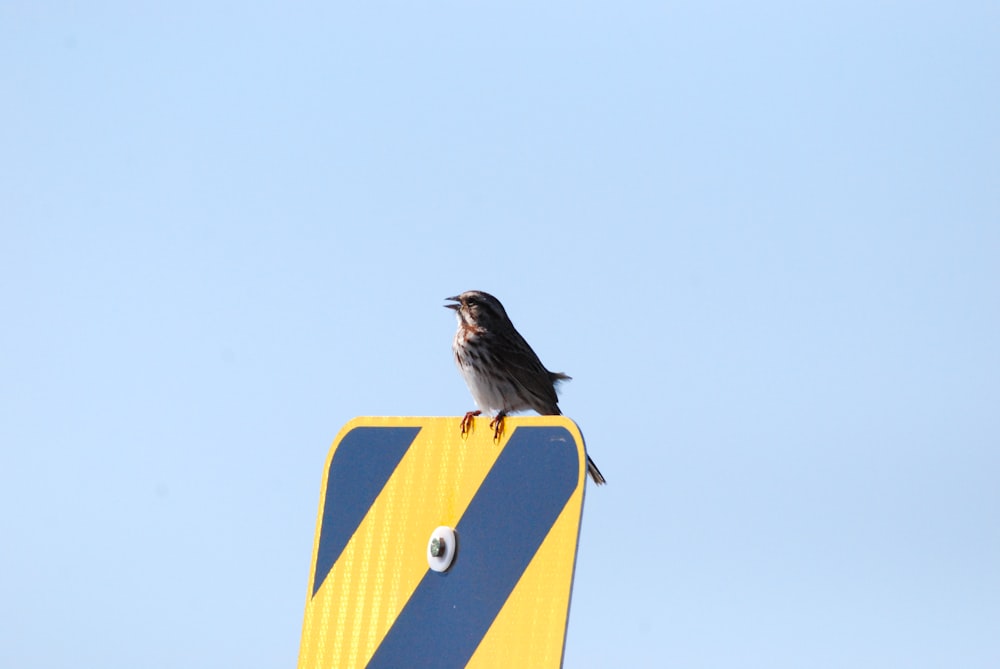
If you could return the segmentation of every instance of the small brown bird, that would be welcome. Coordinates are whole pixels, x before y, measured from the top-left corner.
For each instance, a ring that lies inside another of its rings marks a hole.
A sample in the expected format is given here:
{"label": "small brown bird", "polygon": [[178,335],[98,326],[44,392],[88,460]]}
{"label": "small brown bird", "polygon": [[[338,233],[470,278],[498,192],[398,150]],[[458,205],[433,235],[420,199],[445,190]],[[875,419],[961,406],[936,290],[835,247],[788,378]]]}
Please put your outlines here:
{"label": "small brown bird", "polygon": [[[480,410],[468,412],[460,423],[463,435],[471,429],[473,418],[485,411],[497,411],[496,415],[490,424],[497,439],[502,434],[504,418],[509,413],[531,409],[542,415],[561,415],[555,388],[557,383],[572,378],[564,374],[548,371],[525,340],[516,330],[498,299],[483,291],[469,291],[447,299],[456,302],[445,306],[456,311],[458,327],[452,344],[456,362]],[[588,455],[588,472],[596,484],[605,484],[605,479]]]}

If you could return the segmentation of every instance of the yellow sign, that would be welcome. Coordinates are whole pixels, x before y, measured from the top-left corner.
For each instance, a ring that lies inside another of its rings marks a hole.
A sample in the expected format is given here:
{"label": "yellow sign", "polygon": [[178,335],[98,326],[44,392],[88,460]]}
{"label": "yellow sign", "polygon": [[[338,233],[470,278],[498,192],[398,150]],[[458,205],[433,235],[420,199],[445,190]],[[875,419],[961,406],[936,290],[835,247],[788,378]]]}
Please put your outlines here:
{"label": "yellow sign", "polygon": [[488,418],[477,418],[471,433],[462,437],[458,417],[361,417],[346,424],[333,443],[323,479],[298,667],[302,669],[433,667],[561,667],[585,483],[586,459],[583,439],[575,423],[564,416],[507,417],[503,436],[496,442]]}

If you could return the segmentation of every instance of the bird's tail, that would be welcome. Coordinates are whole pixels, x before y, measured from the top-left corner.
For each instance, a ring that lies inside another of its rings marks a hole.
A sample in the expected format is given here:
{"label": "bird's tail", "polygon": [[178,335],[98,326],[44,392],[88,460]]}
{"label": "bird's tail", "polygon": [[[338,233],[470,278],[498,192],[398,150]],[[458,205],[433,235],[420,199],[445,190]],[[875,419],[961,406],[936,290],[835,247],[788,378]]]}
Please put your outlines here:
{"label": "bird's tail", "polygon": [[606,483],[606,480],[588,454],[587,459],[587,468],[590,476],[597,485],[602,485]]}

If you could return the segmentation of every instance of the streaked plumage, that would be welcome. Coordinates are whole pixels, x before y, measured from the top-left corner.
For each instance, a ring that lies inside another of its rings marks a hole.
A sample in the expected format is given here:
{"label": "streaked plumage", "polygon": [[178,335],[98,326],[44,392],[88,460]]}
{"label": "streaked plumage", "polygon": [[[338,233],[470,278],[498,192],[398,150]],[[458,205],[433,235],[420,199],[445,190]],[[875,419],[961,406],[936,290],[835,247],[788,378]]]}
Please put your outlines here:
{"label": "streaked plumage", "polygon": [[[461,425],[464,434],[469,428],[473,417],[483,412],[497,412],[491,424],[497,437],[502,433],[504,417],[509,413],[531,409],[542,415],[561,415],[555,385],[571,378],[565,374],[548,371],[528,344],[514,327],[502,305],[494,296],[481,291],[469,291],[447,299],[456,302],[445,306],[456,311],[458,327],[452,344],[456,362],[480,411],[468,412]],[[588,472],[596,483],[602,484],[606,481],[588,455]]]}

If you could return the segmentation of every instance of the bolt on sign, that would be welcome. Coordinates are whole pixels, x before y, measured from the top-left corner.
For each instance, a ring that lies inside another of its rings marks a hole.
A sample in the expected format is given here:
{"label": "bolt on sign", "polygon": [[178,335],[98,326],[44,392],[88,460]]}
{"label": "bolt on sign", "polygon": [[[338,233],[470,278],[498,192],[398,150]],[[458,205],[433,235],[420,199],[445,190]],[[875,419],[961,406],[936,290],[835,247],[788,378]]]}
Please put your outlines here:
{"label": "bolt on sign", "polygon": [[462,437],[458,417],[360,417],[344,426],[330,449],[322,485],[298,665],[299,669],[342,668],[561,667],[585,485],[586,459],[583,438],[576,424],[564,416],[507,417],[504,434],[496,441],[487,418],[476,418],[472,432]]}

